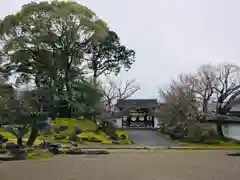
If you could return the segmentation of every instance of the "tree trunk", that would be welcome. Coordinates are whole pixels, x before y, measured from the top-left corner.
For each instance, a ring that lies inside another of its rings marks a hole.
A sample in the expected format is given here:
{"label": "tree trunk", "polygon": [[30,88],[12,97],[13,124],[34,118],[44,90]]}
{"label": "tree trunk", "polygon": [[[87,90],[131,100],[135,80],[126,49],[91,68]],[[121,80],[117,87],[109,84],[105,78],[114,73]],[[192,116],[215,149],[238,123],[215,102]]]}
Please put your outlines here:
{"label": "tree trunk", "polygon": [[27,146],[32,146],[34,143],[38,134],[38,131],[34,126],[31,131],[30,135],[27,142]]}
{"label": "tree trunk", "polygon": [[17,139],[17,143],[19,147],[23,147],[23,144],[22,137],[18,137]]}
{"label": "tree trunk", "polygon": [[225,139],[222,129],[222,124],[220,123],[218,123],[216,124],[217,128],[218,135],[220,139]]}
{"label": "tree trunk", "polygon": [[205,121],[207,119],[208,107],[208,100],[204,99],[203,102],[203,120]]}
{"label": "tree trunk", "polygon": [[[93,87],[96,88],[97,88],[97,72],[98,71],[94,70],[93,81]],[[94,113],[92,117],[93,122],[97,123],[95,122],[97,122],[96,118],[96,114]],[[96,111],[96,105],[92,108],[94,108],[94,111]]]}

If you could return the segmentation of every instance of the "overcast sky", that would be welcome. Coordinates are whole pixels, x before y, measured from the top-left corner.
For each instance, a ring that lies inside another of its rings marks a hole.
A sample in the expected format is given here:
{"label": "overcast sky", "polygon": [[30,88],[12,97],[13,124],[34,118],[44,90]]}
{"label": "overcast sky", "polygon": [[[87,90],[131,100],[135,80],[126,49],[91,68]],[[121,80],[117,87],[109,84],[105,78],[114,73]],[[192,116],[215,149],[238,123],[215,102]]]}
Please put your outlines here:
{"label": "overcast sky", "polygon": [[[240,0],[146,0],[82,0],[78,2],[87,6],[91,9],[100,17],[107,22],[110,28],[117,32],[121,39],[122,43],[136,51],[136,61],[131,70],[121,74],[121,79],[125,80],[134,78],[141,84],[141,90],[134,96],[137,98],[158,98],[157,87],[165,85],[173,78],[182,72],[194,72],[200,64],[209,63],[216,64],[222,62],[240,63],[240,27],[239,23],[240,11]],[[31,1],[25,0],[9,0],[1,2],[0,13],[1,17],[18,11],[22,5]]]}

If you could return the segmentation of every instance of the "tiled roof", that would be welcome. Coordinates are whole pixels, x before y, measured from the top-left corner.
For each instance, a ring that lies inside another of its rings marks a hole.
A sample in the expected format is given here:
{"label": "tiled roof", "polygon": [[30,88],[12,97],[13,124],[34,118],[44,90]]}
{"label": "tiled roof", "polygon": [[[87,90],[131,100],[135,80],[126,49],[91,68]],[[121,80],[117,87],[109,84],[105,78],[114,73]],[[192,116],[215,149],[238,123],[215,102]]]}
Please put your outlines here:
{"label": "tiled roof", "polygon": [[120,107],[124,107],[122,108],[131,107],[154,107],[158,106],[158,104],[157,99],[128,99],[124,100],[118,100],[117,105],[115,106]]}

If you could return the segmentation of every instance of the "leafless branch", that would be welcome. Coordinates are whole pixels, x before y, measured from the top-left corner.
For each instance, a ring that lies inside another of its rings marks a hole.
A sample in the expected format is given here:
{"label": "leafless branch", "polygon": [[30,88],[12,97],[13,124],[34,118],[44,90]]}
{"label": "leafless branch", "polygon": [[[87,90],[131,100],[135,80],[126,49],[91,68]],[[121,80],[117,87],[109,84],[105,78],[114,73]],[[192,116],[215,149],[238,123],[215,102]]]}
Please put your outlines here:
{"label": "leafless branch", "polygon": [[137,92],[140,88],[140,87],[135,80],[128,80],[124,83],[121,81],[120,83],[116,83],[118,82],[112,80],[108,80],[108,82],[103,86],[104,102],[105,106],[109,109],[113,108],[116,103],[118,99],[125,99],[129,98]]}

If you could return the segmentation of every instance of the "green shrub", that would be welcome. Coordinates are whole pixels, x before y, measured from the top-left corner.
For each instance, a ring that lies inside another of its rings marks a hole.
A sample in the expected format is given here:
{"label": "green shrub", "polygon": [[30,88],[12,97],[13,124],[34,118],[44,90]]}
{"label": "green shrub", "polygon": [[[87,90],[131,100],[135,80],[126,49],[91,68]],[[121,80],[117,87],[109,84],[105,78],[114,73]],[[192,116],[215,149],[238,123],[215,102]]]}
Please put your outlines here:
{"label": "green shrub", "polygon": [[6,149],[0,149],[0,154],[4,154],[8,152]]}

